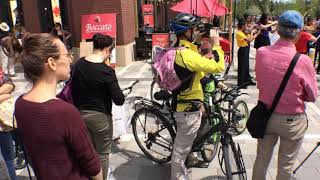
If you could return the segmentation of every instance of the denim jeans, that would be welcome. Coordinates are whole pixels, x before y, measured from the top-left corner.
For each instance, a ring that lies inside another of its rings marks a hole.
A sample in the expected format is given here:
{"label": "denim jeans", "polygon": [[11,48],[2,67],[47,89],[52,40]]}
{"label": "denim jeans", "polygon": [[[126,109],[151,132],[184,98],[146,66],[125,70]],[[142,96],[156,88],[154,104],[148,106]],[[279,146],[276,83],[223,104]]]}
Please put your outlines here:
{"label": "denim jeans", "polygon": [[1,152],[6,163],[9,173],[11,180],[17,180],[16,174],[14,166],[14,149],[13,140],[11,132],[0,132],[0,146]]}
{"label": "denim jeans", "polygon": [[1,153],[1,150],[0,152],[0,180],[8,180],[10,179],[7,168],[6,164]]}

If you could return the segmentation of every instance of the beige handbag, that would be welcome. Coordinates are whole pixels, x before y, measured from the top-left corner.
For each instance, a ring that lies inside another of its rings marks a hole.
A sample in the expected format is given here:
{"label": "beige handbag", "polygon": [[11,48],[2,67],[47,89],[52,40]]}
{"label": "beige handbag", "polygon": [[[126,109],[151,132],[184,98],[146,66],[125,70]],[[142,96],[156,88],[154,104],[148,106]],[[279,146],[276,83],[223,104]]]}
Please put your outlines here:
{"label": "beige handbag", "polygon": [[[13,130],[13,119],[16,120],[13,117],[14,113],[14,109],[15,103],[14,99],[12,97],[8,99],[1,103],[0,104],[0,132],[8,132]],[[16,121],[15,124],[15,129],[16,127]]]}

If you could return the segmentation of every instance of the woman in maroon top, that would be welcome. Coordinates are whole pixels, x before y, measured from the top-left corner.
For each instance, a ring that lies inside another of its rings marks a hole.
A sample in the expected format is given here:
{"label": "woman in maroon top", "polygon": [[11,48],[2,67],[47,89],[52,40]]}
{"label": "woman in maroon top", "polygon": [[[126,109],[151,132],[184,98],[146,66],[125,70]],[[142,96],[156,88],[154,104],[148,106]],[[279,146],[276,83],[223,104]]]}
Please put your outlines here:
{"label": "woman in maroon top", "polygon": [[20,58],[24,69],[25,77],[33,83],[32,89],[17,100],[15,112],[18,126],[18,132],[21,138],[31,162],[37,179],[42,180],[87,180],[90,178],[96,180],[102,180],[102,174],[100,161],[91,144],[86,127],[80,116],[80,114],[74,106],[56,98],[56,86],[58,82],[69,78],[71,58],[63,43],[57,38],[49,34],[34,34],[25,38],[23,45],[24,45]]}

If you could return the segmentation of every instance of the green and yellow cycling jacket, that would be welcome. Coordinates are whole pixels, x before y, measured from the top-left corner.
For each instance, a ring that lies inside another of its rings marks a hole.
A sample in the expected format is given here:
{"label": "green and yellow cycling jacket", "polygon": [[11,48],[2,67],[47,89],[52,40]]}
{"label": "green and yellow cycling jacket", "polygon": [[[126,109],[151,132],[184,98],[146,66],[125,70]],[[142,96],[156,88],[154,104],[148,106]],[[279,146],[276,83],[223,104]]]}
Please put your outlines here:
{"label": "green and yellow cycling jacket", "polygon": [[[220,46],[214,46],[212,51],[217,51],[219,59],[218,61],[206,58],[202,56],[198,53],[198,49],[196,45],[190,42],[184,40],[180,40],[179,47],[186,47],[181,50],[177,50],[177,56],[176,54],[175,64],[185,69],[185,68],[191,73],[193,73],[193,78],[189,84],[189,88],[180,92],[177,97],[177,100],[199,100],[204,101],[204,96],[202,86],[200,81],[206,74],[211,73],[219,73],[225,70],[224,59],[224,53]],[[182,103],[178,103],[176,110],[178,112],[183,112],[191,106],[190,104]],[[180,78],[181,75],[179,71],[175,71]]]}

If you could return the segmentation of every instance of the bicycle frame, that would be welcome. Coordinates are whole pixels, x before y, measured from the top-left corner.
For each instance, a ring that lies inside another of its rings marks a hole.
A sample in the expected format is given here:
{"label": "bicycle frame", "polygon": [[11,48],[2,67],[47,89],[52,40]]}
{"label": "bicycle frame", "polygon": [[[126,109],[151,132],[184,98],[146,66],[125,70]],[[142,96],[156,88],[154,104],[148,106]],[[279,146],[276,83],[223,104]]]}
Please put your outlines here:
{"label": "bicycle frame", "polygon": [[[246,176],[246,172],[240,148],[240,145],[236,146],[236,143],[232,140],[232,135],[229,130],[233,126],[231,121],[233,114],[233,109],[234,101],[237,97],[241,95],[239,92],[240,86],[227,92],[217,101],[213,101],[213,92],[209,98],[209,102],[206,108],[208,114],[206,118],[211,122],[210,128],[204,135],[197,137],[193,143],[191,152],[197,152],[202,151],[206,141],[212,137],[217,133],[219,133],[220,142],[222,146],[222,162],[225,161],[225,167],[226,169],[225,174],[229,180],[233,178],[232,176],[236,174]],[[136,109],[143,108],[148,109],[155,110],[159,112],[158,120],[163,122],[158,123],[156,120],[156,124],[158,128],[156,132],[148,132],[144,129],[143,130],[146,140],[143,140],[148,149],[153,143],[165,149],[165,151],[172,151],[177,128],[176,127],[174,112],[170,106],[170,101],[165,101],[162,105],[154,101],[142,98],[135,105]],[[227,149],[232,149],[234,158],[238,169],[234,173],[230,167],[229,156],[229,150]],[[169,130],[172,140],[173,141],[165,141],[165,137],[159,134],[165,129],[172,129]],[[220,107],[220,102],[228,102],[228,108],[226,109]],[[143,128],[146,127],[146,120],[145,118],[144,123],[139,120]],[[227,112],[229,116],[225,117],[221,112]],[[216,119],[218,123],[214,123]],[[218,144],[218,140],[214,142]],[[221,166],[222,170],[223,168],[222,164]],[[147,115],[144,117],[147,118]],[[169,105],[165,103],[169,103]],[[142,113],[144,110],[142,109]]]}
{"label": "bicycle frame", "polygon": [[202,136],[196,139],[193,144],[192,149],[193,152],[199,150],[205,141],[211,137],[214,134],[218,132],[222,132],[222,135],[226,133],[228,128],[227,127],[225,122],[222,116],[218,114],[212,114],[214,115],[209,118],[215,118],[219,119],[219,123],[218,123],[210,128],[208,132],[207,132]]}

